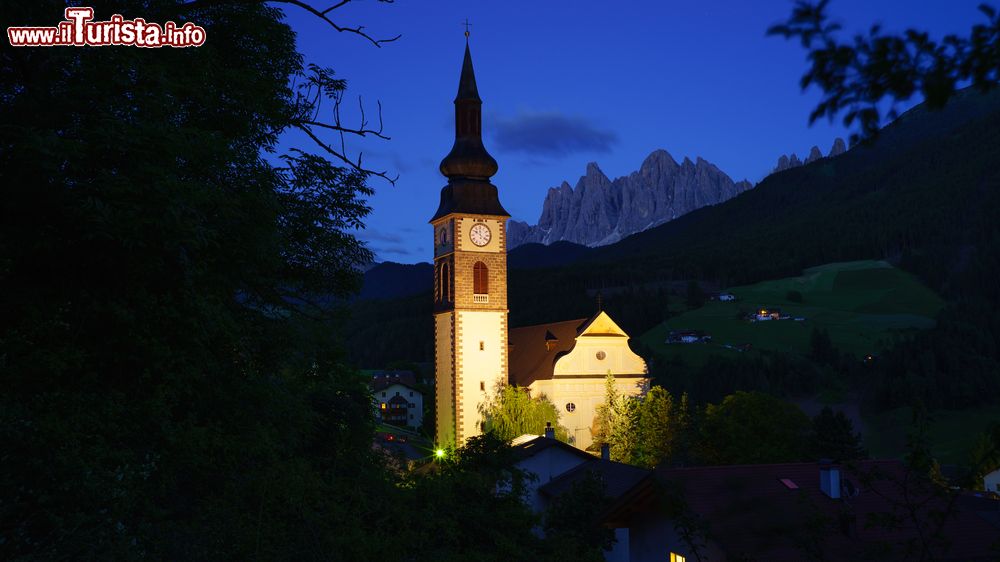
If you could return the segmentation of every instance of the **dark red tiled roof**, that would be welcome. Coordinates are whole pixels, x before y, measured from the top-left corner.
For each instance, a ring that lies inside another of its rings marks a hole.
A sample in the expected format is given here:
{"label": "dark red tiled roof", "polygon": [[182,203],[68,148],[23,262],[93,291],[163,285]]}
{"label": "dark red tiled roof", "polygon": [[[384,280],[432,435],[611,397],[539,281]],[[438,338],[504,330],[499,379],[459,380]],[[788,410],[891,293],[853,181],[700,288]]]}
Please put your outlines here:
{"label": "dark red tiled roof", "polygon": [[[656,516],[662,504],[658,499],[678,492],[694,514],[708,526],[710,542],[718,546],[730,558],[750,557],[763,560],[802,560],[811,540],[830,560],[855,559],[864,553],[890,544],[894,554],[880,559],[906,558],[900,547],[917,536],[902,507],[906,502],[904,494],[909,494],[911,504],[920,503],[919,516],[921,523],[932,527],[933,513],[948,510],[948,502],[932,495],[924,481],[897,461],[862,461],[853,467],[841,466],[841,481],[848,480],[860,493],[834,500],[820,490],[820,469],[818,463],[808,463],[680,468],[661,468],[627,492],[606,513],[604,519],[609,526],[627,526],[638,519]],[[991,551],[991,546],[1000,536],[985,519],[955,503],[953,514],[941,529],[948,546],[938,546],[933,559],[970,561],[995,559],[1000,552]],[[888,527],[873,524],[874,519],[889,513],[902,517],[902,524]],[[798,488],[790,488],[783,480],[792,481]]]}
{"label": "dark red tiled roof", "polygon": [[372,387],[376,392],[395,384],[399,384],[411,388],[415,388],[416,382],[415,375],[409,371],[378,371],[372,374]]}
{"label": "dark red tiled roof", "polygon": [[509,382],[514,385],[526,387],[536,380],[552,379],[556,359],[574,348],[579,330],[589,319],[579,319],[510,329],[508,337],[509,347]]}
{"label": "dark red tiled roof", "polygon": [[589,460],[566,472],[539,488],[540,492],[551,497],[558,497],[567,491],[576,483],[586,478],[589,473],[601,478],[605,485],[605,495],[609,498],[616,499],[629,490],[637,483],[650,474],[650,471],[639,467],[607,460],[591,456]]}

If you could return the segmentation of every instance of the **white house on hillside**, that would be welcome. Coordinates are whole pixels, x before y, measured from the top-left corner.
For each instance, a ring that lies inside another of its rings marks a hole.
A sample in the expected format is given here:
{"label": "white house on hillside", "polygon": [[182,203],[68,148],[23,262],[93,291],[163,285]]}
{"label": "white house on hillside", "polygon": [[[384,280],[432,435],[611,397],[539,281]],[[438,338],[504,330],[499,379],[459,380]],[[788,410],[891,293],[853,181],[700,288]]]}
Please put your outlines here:
{"label": "white house on hillside", "polygon": [[991,492],[1000,493],[1000,468],[989,473],[984,476],[984,489]]}
{"label": "white house on hillside", "polygon": [[409,376],[375,377],[372,384],[375,414],[377,418],[388,424],[418,428],[423,422],[423,395],[416,387],[411,373]]}

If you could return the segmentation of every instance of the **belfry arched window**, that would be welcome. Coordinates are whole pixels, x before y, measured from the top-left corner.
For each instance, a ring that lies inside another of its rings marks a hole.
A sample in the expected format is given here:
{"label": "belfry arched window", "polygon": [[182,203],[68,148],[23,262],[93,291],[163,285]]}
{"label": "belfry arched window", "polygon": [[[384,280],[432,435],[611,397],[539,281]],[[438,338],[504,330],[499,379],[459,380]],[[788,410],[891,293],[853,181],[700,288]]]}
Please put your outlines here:
{"label": "belfry arched window", "polygon": [[474,294],[488,294],[488,267],[482,262],[476,262],[473,269],[474,285]]}
{"label": "belfry arched window", "polygon": [[446,262],[441,264],[439,281],[440,285],[440,300],[443,302],[448,302],[451,300],[450,295],[450,279],[448,265]]}

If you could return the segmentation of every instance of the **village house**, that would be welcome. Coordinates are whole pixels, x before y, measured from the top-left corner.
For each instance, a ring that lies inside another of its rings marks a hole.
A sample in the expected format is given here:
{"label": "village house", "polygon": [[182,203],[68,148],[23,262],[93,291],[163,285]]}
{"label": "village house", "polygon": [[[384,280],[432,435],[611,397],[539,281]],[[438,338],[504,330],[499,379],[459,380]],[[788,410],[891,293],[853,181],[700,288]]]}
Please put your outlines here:
{"label": "village house", "polygon": [[735,301],[736,299],[735,295],[734,295],[730,293],[720,293],[718,296],[718,300],[724,302],[728,302]]}
{"label": "village house", "polygon": [[1000,493],[1000,468],[999,468],[985,475],[983,482],[984,490],[996,493]]}
{"label": "village house", "polygon": [[[929,483],[910,472],[900,461],[862,461],[849,468],[830,463],[797,463],[679,468],[661,467],[619,497],[602,518],[607,527],[629,529],[629,561],[745,560],[796,561],[807,559],[844,560],[870,559],[865,555],[882,551],[881,559],[911,559],[905,548],[929,548],[930,559],[968,562],[990,559],[991,546],[1000,534],[983,507],[969,508],[970,502],[950,502],[937,496]],[[939,532],[943,540],[921,544],[917,529],[937,528],[936,516],[947,513]],[[867,524],[873,520],[898,523],[887,526]],[[911,506],[919,505],[914,521]]]}
{"label": "village house", "polygon": [[[601,457],[592,455],[555,439],[553,428],[548,427],[544,436],[524,435],[513,440],[512,444],[517,460],[515,466],[533,477],[528,484],[527,503],[535,513],[543,514],[553,500],[572,489],[575,484],[589,477],[595,477],[605,484],[605,496],[614,501],[651,473],[648,470],[621,463],[610,461],[607,446],[603,448]],[[629,543],[628,528],[615,529],[615,545],[603,554],[608,562],[625,562],[629,560],[628,547]]]}
{"label": "village house", "polygon": [[408,371],[400,371],[390,372],[380,371],[373,374],[371,386],[373,394],[373,405],[376,418],[388,424],[404,427],[418,428],[423,422],[423,395],[417,387],[414,374]]}

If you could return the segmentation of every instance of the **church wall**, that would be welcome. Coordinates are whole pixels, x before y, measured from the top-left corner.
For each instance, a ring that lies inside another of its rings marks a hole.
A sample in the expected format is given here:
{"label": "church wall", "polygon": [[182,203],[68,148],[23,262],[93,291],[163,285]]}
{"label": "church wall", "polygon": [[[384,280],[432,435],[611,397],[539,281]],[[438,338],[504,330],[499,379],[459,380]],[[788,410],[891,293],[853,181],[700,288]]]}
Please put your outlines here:
{"label": "church wall", "polygon": [[[591,336],[582,336],[577,338],[576,343],[572,351],[558,360],[554,369],[554,376],[567,375],[606,375],[609,371],[616,376],[622,374],[645,374],[647,370],[645,361],[629,348],[627,338],[618,336],[611,337]],[[603,351],[605,355],[604,359],[598,359],[598,353]]]}
{"label": "church wall", "polygon": [[[577,338],[574,348],[566,355],[557,360],[554,370],[555,379],[538,381],[531,385],[532,393],[544,392],[557,407],[561,415],[561,424],[569,429],[575,446],[584,450],[593,443],[592,434],[593,423],[598,408],[605,400],[605,377],[609,372],[616,376],[616,387],[621,394],[636,396],[648,389],[648,380],[644,376],[647,371],[646,362],[628,347],[628,338],[619,336],[593,336],[583,335]],[[576,405],[573,413],[567,410],[568,402]],[[604,359],[598,359],[598,352],[604,352]]]}
{"label": "church wall", "polygon": [[[569,429],[569,434],[573,439],[573,445],[584,450],[593,443],[592,430],[598,407],[606,400],[604,375],[593,378],[574,378],[543,380],[536,381],[529,386],[531,396],[536,397],[544,393],[553,403],[561,415],[558,423]],[[616,388],[621,394],[634,395],[641,394],[646,388],[647,378],[616,378]],[[566,410],[569,403],[575,404],[573,413]]]}
{"label": "church wall", "polygon": [[442,446],[450,446],[455,444],[455,426],[454,407],[455,403],[454,382],[454,358],[452,354],[454,334],[454,322],[452,313],[435,314],[435,405],[436,443]]}
{"label": "church wall", "polygon": [[460,444],[469,437],[481,434],[479,407],[495,390],[499,382],[506,382],[507,358],[507,343],[506,339],[507,311],[478,311],[462,310],[457,312],[455,335],[457,344],[456,361],[456,412],[457,418],[456,439]]}

